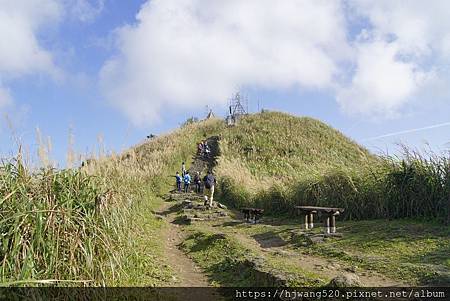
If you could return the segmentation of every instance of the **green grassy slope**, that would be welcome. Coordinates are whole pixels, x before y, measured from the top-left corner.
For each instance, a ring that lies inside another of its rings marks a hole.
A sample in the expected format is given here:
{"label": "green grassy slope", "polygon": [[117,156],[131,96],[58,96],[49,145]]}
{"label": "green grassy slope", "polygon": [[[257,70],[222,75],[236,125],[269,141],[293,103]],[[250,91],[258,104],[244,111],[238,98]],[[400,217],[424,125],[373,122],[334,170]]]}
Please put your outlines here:
{"label": "green grassy slope", "polygon": [[292,212],[294,205],[337,206],[347,208],[343,218],[354,219],[381,218],[417,218],[430,217],[442,220],[450,217],[450,158],[442,156],[424,158],[419,154],[405,150],[404,159],[375,156],[334,129],[317,120],[305,117],[296,117],[283,113],[269,112],[247,116],[234,127],[226,129],[221,136],[220,147],[221,153],[216,171],[221,180],[219,192],[222,199],[235,207],[250,206],[262,207],[270,213]]}
{"label": "green grassy slope", "polygon": [[[153,212],[163,204],[161,197],[173,188],[175,181],[174,174],[181,169],[181,161],[185,161],[188,169],[196,150],[196,142],[222,131],[225,123],[217,118],[186,125],[170,133],[160,136],[128,150],[118,156],[106,158],[94,166],[92,172],[106,179],[110,178],[116,190],[122,191],[130,202],[131,209],[124,225],[124,233],[117,241],[121,251],[115,255],[121,258],[119,263],[121,273],[114,280],[108,279],[109,285],[130,286],[155,286],[168,285],[172,277],[170,268],[164,257],[161,230],[168,225],[156,219]],[[122,179],[122,184],[113,182],[118,179]]]}
{"label": "green grassy slope", "polygon": [[296,178],[313,173],[317,174],[334,167],[345,167],[352,168],[371,163],[376,159],[367,150],[355,143],[333,128],[317,120],[306,117],[296,117],[284,113],[274,112],[269,112],[249,116],[241,120],[238,125],[225,131],[221,142],[222,156],[229,160],[236,159],[241,161],[248,168],[252,175],[261,178],[267,176],[281,178]]}
{"label": "green grassy slope", "polygon": [[[267,112],[248,116],[240,121],[237,126],[224,131],[220,144],[221,154],[217,168],[217,175],[222,179],[220,187],[221,198],[237,207],[246,206],[260,206],[273,213],[287,212],[292,211],[292,207],[297,204],[322,205],[328,206],[335,205],[343,206],[349,201],[354,204],[354,197],[348,197],[354,191],[353,182],[350,175],[358,174],[380,164],[381,160],[333,128],[317,120],[306,117],[295,117],[284,113],[274,112]],[[330,195],[334,191],[338,193]]]}
{"label": "green grassy slope", "polygon": [[[218,201],[225,201],[234,206],[253,205],[263,207],[275,215],[291,211],[294,204],[303,204],[346,207],[347,215],[339,219],[397,218],[412,217],[416,220],[381,220],[338,223],[346,236],[341,240],[329,239],[324,243],[300,249],[292,243],[292,250],[301,253],[317,255],[378,272],[410,284],[439,283],[448,279],[448,240],[444,238],[449,228],[435,232],[441,225],[437,223],[421,223],[417,218],[442,218],[448,215],[448,200],[450,183],[448,158],[440,157],[425,159],[416,154],[408,153],[404,160],[377,157],[332,128],[319,121],[309,118],[300,118],[281,113],[272,112],[247,116],[234,127],[225,127],[222,121],[215,121],[210,124],[199,123],[143,146],[137,152],[144,163],[166,155],[162,174],[174,173],[183,159],[189,164],[196,142],[208,136],[219,136],[220,153],[214,170],[219,179]],[[185,240],[184,248],[200,265],[213,275],[213,280],[223,284],[232,284],[241,278],[226,278],[234,273],[233,267],[236,262],[240,262],[243,248],[230,237],[226,240],[210,240],[214,235],[207,232],[203,224],[198,226],[202,230]],[[281,222],[280,230],[298,230],[298,220],[287,219],[285,224],[282,219],[275,218]],[[267,232],[268,225],[261,224],[248,227],[254,231]],[[232,233],[244,234],[244,226],[230,229]],[[316,278],[309,274],[301,285],[307,285]],[[431,272],[418,272],[429,264]],[[283,263],[283,259],[275,258],[278,267]],[[231,248],[235,257],[227,257]],[[329,250],[345,250],[339,254]],[[430,230],[420,232],[417,227]],[[295,270],[296,275],[303,273]],[[217,231],[226,231],[219,227]]]}

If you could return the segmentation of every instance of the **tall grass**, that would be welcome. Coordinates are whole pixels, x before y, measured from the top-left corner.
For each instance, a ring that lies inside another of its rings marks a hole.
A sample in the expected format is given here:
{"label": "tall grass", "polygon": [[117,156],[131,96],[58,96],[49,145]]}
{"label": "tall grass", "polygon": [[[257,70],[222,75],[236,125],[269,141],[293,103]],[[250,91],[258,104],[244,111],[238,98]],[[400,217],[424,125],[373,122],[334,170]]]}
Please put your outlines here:
{"label": "tall grass", "polygon": [[5,284],[19,280],[35,280],[44,279],[53,281],[64,280],[78,281],[88,283],[98,279],[102,279],[106,271],[94,263],[105,260],[112,243],[113,238],[105,226],[106,220],[111,218],[110,212],[106,210],[99,210],[101,203],[111,202],[112,196],[103,190],[97,178],[90,176],[79,170],[69,170],[59,171],[49,168],[31,172],[26,168],[20,160],[14,160],[10,162],[4,162],[0,167],[0,232],[2,236],[0,243],[0,259],[2,264],[0,272],[1,282]]}
{"label": "tall grass", "polygon": [[396,157],[385,157],[377,164],[370,167],[365,167],[349,169],[338,169],[334,168],[320,175],[305,176],[290,184],[280,185],[276,183],[261,189],[255,193],[251,193],[238,183],[233,181],[231,177],[227,177],[222,181],[220,189],[223,198],[238,207],[244,206],[260,206],[274,214],[292,212],[295,205],[310,205],[345,208],[344,218],[349,219],[394,218],[429,218],[449,222],[450,212],[450,157],[433,155],[430,159],[417,153],[404,153],[404,158],[400,159]]}
{"label": "tall grass", "polygon": [[220,145],[222,154],[217,171],[221,180],[219,187],[220,198],[236,207],[251,206],[261,207],[274,214],[294,212],[294,205],[308,205],[345,207],[344,219],[395,218],[429,218],[442,220],[448,220],[450,216],[450,157],[446,155],[429,154],[423,155],[404,146],[402,156],[374,156],[336,131],[320,122],[307,118],[297,118],[281,113],[267,113],[247,117],[241,124],[225,133]]}
{"label": "tall grass", "polygon": [[[158,272],[149,273],[148,269],[159,269],[163,264],[157,256],[152,256],[150,261],[141,257],[152,255],[146,246],[135,245],[147,241],[138,238],[144,237],[150,233],[139,233],[149,229],[147,225],[155,219],[150,209],[158,194],[166,190],[173,182],[171,175],[184,160],[189,164],[196,147],[194,142],[218,132],[223,125],[218,119],[186,125],[180,129],[139,145],[124,152],[85,160],[84,167],[59,170],[50,167],[47,147],[40,148],[39,154],[44,160],[40,169],[33,169],[24,163],[21,157],[0,163],[0,278],[3,285],[67,284],[80,285],[137,285],[136,281],[144,274],[150,274],[140,285],[155,285],[163,283],[164,275]],[[147,218],[141,216],[141,212],[149,212]],[[75,157],[71,148],[70,161]]]}

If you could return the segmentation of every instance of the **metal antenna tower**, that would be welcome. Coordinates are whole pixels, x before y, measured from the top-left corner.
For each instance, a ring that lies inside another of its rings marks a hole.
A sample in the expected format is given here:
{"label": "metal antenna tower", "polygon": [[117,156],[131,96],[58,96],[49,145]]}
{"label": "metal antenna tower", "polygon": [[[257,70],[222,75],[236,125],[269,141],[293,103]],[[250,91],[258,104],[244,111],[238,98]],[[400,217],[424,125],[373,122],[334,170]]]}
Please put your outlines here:
{"label": "metal antenna tower", "polygon": [[248,107],[248,102],[246,98],[241,97],[240,93],[238,92],[231,98],[230,105],[230,115],[235,116],[246,115],[247,113],[247,109],[246,111],[245,107]]}
{"label": "metal antenna tower", "polygon": [[[229,110],[229,114],[226,119],[227,125],[231,126],[235,125],[238,120],[243,116],[248,114],[248,101],[245,97],[244,99],[238,91],[230,100]],[[245,109],[247,106],[247,110]]]}

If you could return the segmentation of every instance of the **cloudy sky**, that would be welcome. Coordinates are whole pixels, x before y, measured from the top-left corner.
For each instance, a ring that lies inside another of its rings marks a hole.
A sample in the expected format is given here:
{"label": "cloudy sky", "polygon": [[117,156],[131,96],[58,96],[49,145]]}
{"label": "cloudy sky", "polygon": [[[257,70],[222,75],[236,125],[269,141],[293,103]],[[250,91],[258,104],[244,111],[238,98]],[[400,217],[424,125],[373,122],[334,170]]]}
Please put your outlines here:
{"label": "cloudy sky", "polygon": [[450,148],[450,2],[445,0],[421,1],[315,1],[231,0],[226,1],[196,0],[126,0],[0,0],[0,152],[3,156],[15,151],[14,141],[20,141],[34,153],[36,146],[36,127],[44,140],[51,136],[51,154],[62,166],[70,139],[78,152],[89,152],[95,150],[101,139],[107,149],[118,150],[139,142],[148,134],[165,132],[176,127],[191,115],[201,117],[206,114],[206,105],[223,116],[229,97],[239,89],[249,100],[250,111],[264,108],[319,118],[374,151],[394,151],[399,141],[420,148],[427,144],[437,151]]}

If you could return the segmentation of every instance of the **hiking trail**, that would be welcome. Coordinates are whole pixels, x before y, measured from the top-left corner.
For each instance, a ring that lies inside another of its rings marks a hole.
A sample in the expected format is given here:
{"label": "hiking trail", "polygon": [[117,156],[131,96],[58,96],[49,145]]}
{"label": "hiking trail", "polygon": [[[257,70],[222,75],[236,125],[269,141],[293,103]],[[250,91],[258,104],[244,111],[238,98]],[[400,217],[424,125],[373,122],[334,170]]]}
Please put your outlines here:
{"label": "hiking trail", "polygon": [[195,264],[179,247],[183,240],[184,234],[180,228],[180,226],[174,223],[175,218],[174,214],[168,211],[170,204],[165,202],[161,214],[166,217],[167,226],[163,233],[164,241],[164,251],[169,264],[174,271],[176,276],[171,284],[176,287],[205,287],[210,286],[207,276]]}
{"label": "hiking trail", "polygon": [[[163,233],[165,254],[169,263],[176,275],[173,280],[172,286],[181,287],[204,287],[211,286],[207,276],[180,248],[180,244],[184,241],[185,234],[182,229],[182,226],[176,223],[177,203],[172,201],[181,201],[188,199],[201,199],[201,196],[191,193],[186,194],[182,193],[170,193],[167,196],[170,201],[166,201],[157,213],[165,218],[167,226]],[[197,171],[201,173],[210,168],[215,164],[215,157],[218,152],[218,137],[211,137],[207,139],[212,154],[207,158],[195,155],[189,169],[189,173],[193,176]]]}

